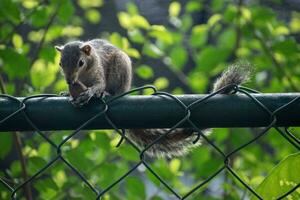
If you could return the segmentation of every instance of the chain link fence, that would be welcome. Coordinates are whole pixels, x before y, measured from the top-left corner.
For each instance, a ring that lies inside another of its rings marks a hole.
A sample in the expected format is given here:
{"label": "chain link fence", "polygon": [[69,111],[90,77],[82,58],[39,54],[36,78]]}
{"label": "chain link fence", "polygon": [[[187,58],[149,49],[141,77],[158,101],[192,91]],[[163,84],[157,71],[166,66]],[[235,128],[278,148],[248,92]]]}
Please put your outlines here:
{"label": "chain link fence", "polygon": [[[4,125],[7,120],[13,120],[16,115],[22,114],[25,120],[30,124],[31,128],[53,147],[56,149],[56,156],[51,159],[48,163],[29,178],[17,186],[13,186],[8,183],[4,177],[0,177],[0,181],[11,194],[11,199],[16,199],[20,197],[17,195],[18,191],[25,187],[29,183],[41,175],[50,167],[55,163],[60,162],[67,166],[71,170],[85,183],[96,196],[96,199],[100,199],[115,186],[135,171],[138,167],[142,165],[162,183],[173,195],[179,199],[186,199],[209,182],[216,178],[217,175],[225,171],[229,172],[239,182],[259,200],[264,198],[257,192],[231,167],[230,162],[232,156],[253,143],[268,132],[269,129],[273,128],[287,141],[299,151],[300,149],[300,141],[287,127],[283,128],[277,127],[277,114],[293,107],[294,105],[299,103],[300,96],[293,99],[287,103],[278,107],[272,111],[257,98],[253,94],[258,93],[257,91],[244,87],[233,85],[229,85],[217,91],[197,100],[187,105],[174,95],[164,92],[158,92],[154,86],[146,86],[134,89],[121,95],[107,99],[99,99],[104,106],[102,110],[83,123],[75,130],[61,141],[58,145],[45,134],[35,123],[31,118],[27,110],[27,100],[35,98],[45,98],[57,96],[58,95],[36,95],[21,99],[7,95],[0,95],[0,98],[15,102],[19,104],[19,108],[4,118],[0,120],[0,127]],[[139,152],[140,157],[139,161],[117,180],[111,183],[108,187],[104,188],[91,184],[90,181],[65,158],[62,148],[70,139],[75,137],[77,134],[100,116],[105,118],[111,128],[121,135],[121,139],[118,144],[119,147],[124,139]],[[151,147],[164,139],[175,129],[180,127],[186,123],[198,133],[195,142],[201,138],[207,142],[223,159],[223,165],[205,180],[192,188],[186,194],[182,195],[177,192],[153,168],[145,158],[145,154]],[[238,92],[243,94],[253,102],[254,102],[257,108],[265,113],[269,121],[268,125],[261,129],[257,135],[246,143],[241,145],[229,153],[226,153],[203,133],[203,127],[199,127],[190,117],[194,109],[201,104],[205,104],[212,97],[228,89],[232,89],[235,93]],[[176,102],[176,104],[182,108],[182,119],[176,123],[161,136],[157,138],[143,149],[139,149],[126,135],[126,131],[119,128],[117,124],[112,120],[108,113],[111,105],[117,100],[129,94],[145,90],[146,89],[153,89],[153,95],[157,95],[166,97],[171,101]],[[277,199],[283,199],[300,187],[300,182],[297,185]],[[102,188],[101,190],[97,188]]]}

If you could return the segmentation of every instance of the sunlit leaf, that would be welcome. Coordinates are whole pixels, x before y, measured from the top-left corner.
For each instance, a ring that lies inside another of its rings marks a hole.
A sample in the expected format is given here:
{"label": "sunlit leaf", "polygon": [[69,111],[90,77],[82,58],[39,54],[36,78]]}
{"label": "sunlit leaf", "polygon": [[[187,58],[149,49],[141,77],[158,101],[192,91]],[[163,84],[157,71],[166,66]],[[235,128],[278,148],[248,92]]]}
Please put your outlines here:
{"label": "sunlit leaf", "polygon": [[123,28],[128,29],[132,27],[133,26],[132,23],[130,15],[125,12],[121,12],[117,14],[118,18],[120,24]]}
{"label": "sunlit leaf", "polygon": [[33,65],[30,71],[30,74],[32,85],[38,89],[42,89],[48,86],[55,80],[57,72],[59,71],[59,67],[57,63],[51,63],[44,61],[46,60],[38,59]]}
{"label": "sunlit leaf", "polygon": [[[265,199],[276,199],[282,195],[286,193],[298,184],[300,183],[300,171],[296,170],[300,165],[300,153],[296,153],[287,157],[283,160],[276,166],[273,168],[269,174],[264,180],[257,188],[256,190],[259,195]],[[298,189],[288,196],[292,199],[299,199],[300,197],[300,193],[299,189]],[[255,199],[254,197],[251,199]]]}
{"label": "sunlit leaf", "polygon": [[22,36],[18,34],[14,34],[12,38],[12,42],[15,48],[19,49],[20,48],[23,46],[23,41]]}
{"label": "sunlit leaf", "polygon": [[133,48],[125,48],[124,51],[131,57],[136,58],[140,58],[140,54],[138,50]]}
{"label": "sunlit leaf", "polygon": [[158,58],[162,56],[163,54],[163,52],[155,45],[151,43],[147,43],[144,45],[143,52],[144,54],[150,57],[154,58]]}
{"label": "sunlit leaf", "polygon": [[210,26],[213,26],[217,23],[222,19],[222,15],[219,14],[215,14],[213,15],[209,18],[208,23]]}
{"label": "sunlit leaf", "polygon": [[38,0],[23,0],[22,3],[23,7],[28,8],[26,9],[31,9],[36,7],[36,5],[37,7],[39,3]]}
{"label": "sunlit leaf", "polygon": [[174,1],[170,4],[169,9],[169,16],[172,17],[178,17],[179,13],[180,13],[181,7],[180,3],[176,1]]}
{"label": "sunlit leaf", "polygon": [[101,15],[100,12],[95,9],[91,9],[87,11],[86,11],[85,15],[89,22],[93,23],[94,24],[95,24],[99,23],[101,19]]}
{"label": "sunlit leaf", "polygon": [[97,7],[101,7],[103,4],[103,0],[88,0],[90,1],[82,0],[78,0],[78,4],[83,8],[85,9],[88,8]]}
{"label": "sunlit leaf", "polygon": [[160,25],[152,25],[149,32],[149,35],[156,38],[158,40],[160,40],[168,44],[171,44],[173,41],[172,35],[170,33],[164,26]]}
{"label": "sunlit leaf", "polygon": [[193,47],[200,47],[206,44],[207,40],[208,30],[208,26],[206,25],[197,25],[193,27],[191,36],[190,41],[190,45]]}
{"label": "sunlit leaf", "polygon": [[[61,35],[62,34],[66,36],[72,37],[76,37],[81,36],[84,32],[83,28],[79,26],[65,26],[61,31]],[[57,30],[59,34],[60,30],[59,30]]]}
{"label": "sunlit leaf", "polygon": [[137,67],[135,71],[137,75],[141,78],[146,80],[152,78],[153,76],[153,71],[151,67],[147,65],[142,65],[138,67],[138,69]]}
{"label": "sunlit leaf", "polygon": [[142,28],[144,29],[148,29],[150,26],[149,21],[148,23],[147,19],[140,15],[133,15],[131,19],[131,21],[135,28],[136,27]]}
{"label": "sunlit leaf", "polygon": [[208,81],[208,77],[198,71],[194,70],[195,71],[190,72],[188,78],[189,86],[197,93],[203,93],[205,89],[207,86]]}
{"label": "sunlit leaf", "polygon": [[290,25],[291,32],[294,33],[299,33],[300,31],[300,13],[296,12],[293,12],[292,14],[292,18],[289,25]]}
{"label": "sunlit leaf", "polygon": [[168,79],[167,79],[164,77],[160,77],[158,78],[154,81],[154,83],[155,87],[159,90],[167,88],[169,86],[169,82]]}
{"label": "sunlit leaf", "polygon": [[137,6],[137,5],[132,2],[130,2],[126,4],[127,9],[130,15],[138,15],[139,13]]}
{"label": "sunlit leaf", "polygon": [[172,159],[169,165],[170,169],[171,172],[175,174],[177,174],[179,170],[181,165],[181,161],[179,159],[173,158],[175,159]]}
{"label": "sunlit leaf", "polygon": [[128,33],[130,40],[137,43],[141,43],[145,42],[145,39],[143,35],[139,29],[131,29],[133,30],[129,30]]}

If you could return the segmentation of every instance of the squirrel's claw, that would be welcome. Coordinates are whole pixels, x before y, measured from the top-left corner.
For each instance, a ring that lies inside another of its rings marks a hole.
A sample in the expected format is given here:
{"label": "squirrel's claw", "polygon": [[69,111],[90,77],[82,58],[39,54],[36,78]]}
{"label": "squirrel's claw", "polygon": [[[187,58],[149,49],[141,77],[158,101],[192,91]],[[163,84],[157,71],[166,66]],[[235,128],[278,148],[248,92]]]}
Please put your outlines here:
{"label": "squirrel's claw", "polygon": [[88,89],[82,93],[75,99],[71,99],[70,101],[74,106],[79,107],[80,107],[88,103],[90,99],[94,96],[94,94],[90,88]]}

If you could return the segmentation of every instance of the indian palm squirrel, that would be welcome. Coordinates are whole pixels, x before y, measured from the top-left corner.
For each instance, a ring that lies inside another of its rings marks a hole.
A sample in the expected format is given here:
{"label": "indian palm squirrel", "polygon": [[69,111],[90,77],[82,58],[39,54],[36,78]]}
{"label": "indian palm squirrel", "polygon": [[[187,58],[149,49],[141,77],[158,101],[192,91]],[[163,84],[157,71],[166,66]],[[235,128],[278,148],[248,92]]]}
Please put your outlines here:
{"label": "indian palm squirrel", "polygon": [[[132,64],[128,55],[120,49],[105,40],[99,39],[95,39],[88,41],[76,41],[70,42],[62,46],[54,46],[61,54],[60,65],[63,71],[66,81],[69,86],[70,97],[73,105],[78,106],[82,106],[88,103],[92,96],[100,97],[103,95],[117,95],[130,90],[132,78]],[[171,157],[183,155],[190,150],[201,144],[201,141],[194,143],[196,135],[195,131],[190,128],[177,128],[152,146],[146,152],[148,155],[158,157]],[[235,85],[239,85],[248,80],[250,71],[245,68],[237,65],[231,65],[221,76],[214,84],[213,92],[218,90],[230,84]],[[134,143],[142,149],[144,148],[158,137],[165,133],[169,129],[130,129],[127,135]],[[221,93],[230,94],[233,90],[225,90]]]}

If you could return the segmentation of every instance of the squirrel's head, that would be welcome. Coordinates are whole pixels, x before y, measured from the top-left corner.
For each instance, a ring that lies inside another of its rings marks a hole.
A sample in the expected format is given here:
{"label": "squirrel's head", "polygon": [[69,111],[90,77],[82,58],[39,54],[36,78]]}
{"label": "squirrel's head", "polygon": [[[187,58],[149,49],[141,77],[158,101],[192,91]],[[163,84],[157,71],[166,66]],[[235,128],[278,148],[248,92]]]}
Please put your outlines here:
{"label": "squirrel's head", "polygon": [[74,84],[78,79],[81,73],[87,70],[93,60],[91,55],[92,53],[92,47],[90,44],[76,41],[74,42],[70,42],[63,46],[55,46],[56,50],[58,50],[61,54],[60,65],[62,69],[65,76],[65,78],[68,84]]}

